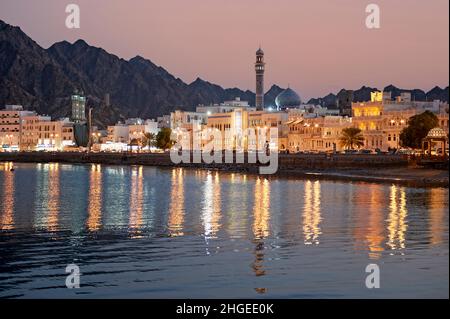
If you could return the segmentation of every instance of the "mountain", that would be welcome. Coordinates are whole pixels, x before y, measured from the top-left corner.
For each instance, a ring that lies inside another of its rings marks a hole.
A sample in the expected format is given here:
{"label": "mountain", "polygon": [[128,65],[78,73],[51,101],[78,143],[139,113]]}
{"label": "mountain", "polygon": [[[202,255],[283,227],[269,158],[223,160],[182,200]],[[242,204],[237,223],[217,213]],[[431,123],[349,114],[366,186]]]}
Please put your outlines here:
{"label": "mountain", "polygon": [[[163,68],[140,56],[135,57],[127,61],[107,52],[103,49],[88,45],[85,41],[79,40],[72,44],[66,41],[56,43],[46,50],[31,39],[18,27],[13,27],[0,20],[0,105],[9,104],[22,104],[26,109],[35,110],[42,114],[48,114],[56,117],[67,116],[71,113],[70,96],[76,89],[82,89],[87,97],[89,107],[93,107],[94,120],[98,125],[103,126],[114,123],[118,120],[128,117],[154,118],[172,111],[176,108],[192,110],[199,104],[218,103],[238,97],[254,106],[255,94],[249,90],[245,91],[235,88],[225,89],[217,85],[198,78],[193,82],[188,84],[175,77]],[[283,90],[277,86],[273,86],[266,95],[266,105],[273,105],[276,95]],[[111,105],[105,105],[102,98],[109,93]]]}
{"label": "mountain", "polygon": [[[70,95],[77,89],[82,89],[87,97],[87,105],[93,108],[94,123],[103,127],[128,117],[154,118],[164,114],[168,114],[175,109],[193,110],[197,104],[207,105],[213,103],[218,103],[238,97],[254,106],[255,94],[248,90],[244,91],[237,88],[223,88],[200,78],[188,84],[175,77],[163,68],[140,56],[125,60],[100,48],[92,46],[81,40],[71,43],[64,41],[53,44],[50,48],[44,49],[31,39],[18,27],[12,26],[0,20],[0,106],[7,104],[22,104],[27,109],[57,117],[69,116],[71,111]],[[449,89],[436,87],[426,93],[419,89],[409,90],[399,89],[391,85],[384,89],[392,91],[394,97],[405,91],[410,91],[416,100],[430,100],[437,99],[448,101]],[[307,102],[335,108],[337,95],[331,93],[324,97],[313,99]],[[370,101],[370,92],[376,89],[364,86],[353,92],[353,101]],[[265,106],[275,106],[275,97],[284,89],[274,85],[265,93]],[[103,98],[106,94],[110,95],[110,104],[106,105]]]}
{"label": "mountain", "polygon": [[[403,92],[407,92],[411,93],[411,99],[417,101],[427,101],[440,100],[449,103],[449,86],[443,89],[437,86],[432,89],[428,92],[424,92],[423,90],[419,89],[404,89],[398,88],[391,84],[387,86],[382,90],[385,92],[391,92],[391,96],[393,99],[400,95]],[[376,88],[363,86],[359,89],[353,91],[353,102],[361,102],[370,101],[370,93],[379,89]],[[331,108],[336,108],[337,106],[336,100],[338,96],[331,93],[326,96],[321,98],[313,98],[308,101],[308,104],[317,104]],[[343,89],[339,92],[345,91],[347,89]]]}

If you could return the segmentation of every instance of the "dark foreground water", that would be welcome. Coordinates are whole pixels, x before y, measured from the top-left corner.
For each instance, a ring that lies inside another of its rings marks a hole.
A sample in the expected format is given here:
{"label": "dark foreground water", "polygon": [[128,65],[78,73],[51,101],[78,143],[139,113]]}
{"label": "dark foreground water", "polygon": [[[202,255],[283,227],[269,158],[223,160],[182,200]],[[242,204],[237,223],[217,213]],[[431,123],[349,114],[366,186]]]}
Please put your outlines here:
{"label": "dark foreground water", "polygon": [[[8,170],[8,164],[0,163],[0,297],[61,298],[90,297],[125,298],[213,298],[217,297],[312,298],[449,297],[449,280],[448,189],[437,188],[423,189],[381,184],[266,178],[248,175],[177,169],[162,169],[146,167],[46,164],[16,164],[14,173]],[[365,284],[367,264],[378,264],[380,271],[380,289],[368,289]],[[66,289],[66,266],[73,263],[80,267],[80,289]]]}

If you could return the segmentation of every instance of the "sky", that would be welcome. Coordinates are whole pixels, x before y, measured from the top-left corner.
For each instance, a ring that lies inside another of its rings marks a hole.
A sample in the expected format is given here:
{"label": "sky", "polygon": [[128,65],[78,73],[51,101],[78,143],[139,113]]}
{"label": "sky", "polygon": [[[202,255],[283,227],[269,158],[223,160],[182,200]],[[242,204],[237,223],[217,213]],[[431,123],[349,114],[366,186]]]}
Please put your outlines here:
{"label": "sky", "polygon": [[[260,44],[264,51],[266,64],[265,83],[266,91],[273,84],[293,88],[304,100],[337,92],[342,88],[357,89],[364,85],[382,88],[390,84],[403,88],[419,88],[428,90],[437,85],[443,87],[449,85],[449,0],[191,0],[0,0],[0,19],[10,24],[20,26],[23,31],[44,48],[63,40],[73,42],[81,38],[91,45],[96,46],[125,59],[140,55],[163,67],[172,74],[190,84],[198,77],[225,87],[237,87],[254,91],[255,83],[254,64],[256,51]],[[68,29],[65,25],[66,16],[65,7],[71,3],[78,4],[81,12],[80,29]],[[372,2],[380,7],[380,29],[366,28],[366,6]]]}

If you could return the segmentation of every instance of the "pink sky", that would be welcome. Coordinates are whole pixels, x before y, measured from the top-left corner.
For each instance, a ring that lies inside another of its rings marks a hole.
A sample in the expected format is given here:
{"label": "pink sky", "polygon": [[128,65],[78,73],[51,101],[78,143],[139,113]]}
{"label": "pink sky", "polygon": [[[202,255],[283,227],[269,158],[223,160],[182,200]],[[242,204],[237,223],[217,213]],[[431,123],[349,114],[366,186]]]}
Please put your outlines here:
{"label": "pink sky", "polygon": [[[9,24],[17,25],[42,46],[46,48],[55,42],[65,40],[72,42],[79,38],[126,59],[139,55],[146,57],[188,83],[199,77],[226,87],[237,87],[254,90],[254,54],[260,43],[266,54],[266,90],[274,83],[286,87],[289,83],[304,99],[319,96],[345,88],[356,89],[364,85],[383,87],[390,84],[405,88],[421,88],[427,90],[437,85],[445,87],[449,82],[449,0],[443,0],[238,0],[38,0],[0,0],[0,18]],[[365,27],[365,6],[370,3],[377,3],[381,9],[381,29],[371,31]],[[65,5],[75,3],[81,7],[81,29],[71,31],[65,27]]]}

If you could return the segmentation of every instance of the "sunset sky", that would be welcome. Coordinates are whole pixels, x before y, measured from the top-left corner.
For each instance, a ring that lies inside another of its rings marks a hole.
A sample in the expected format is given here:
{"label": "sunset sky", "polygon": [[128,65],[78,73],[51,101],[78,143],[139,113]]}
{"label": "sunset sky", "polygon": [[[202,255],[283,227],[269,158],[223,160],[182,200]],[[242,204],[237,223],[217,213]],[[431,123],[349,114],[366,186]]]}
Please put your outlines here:
{"label": "sunset sky", "polygon": [[[286,88],[288,84],[305,99],[335,92],[342,88],[356,89],[364,85],[383,87],[390,84],[405,88],[420,88],[428,90],[436,85],[446,87],[449,82],[449,0],[374,0],[368,1],[354,0],[70,0],[0,0],[0,19],[10,24],[20,26],[24,32],[45,48],[58,41],[65,40],[72,42],[80,38],[92,45],[100,47],[125,59],[140,55],[163,67],[175,76],[189,83],[199,77],[222,86],[254,90],[254,55],[260,43],[266,55],[266,90],[274,83]],[[65,27],[65,6],[70,3],[77,3],[81,9],[81,29],[70,30]],[[381,9],[381,28],[377,30],[365,28],[366,15],[365,8],[368,3],[377,3]]]}

